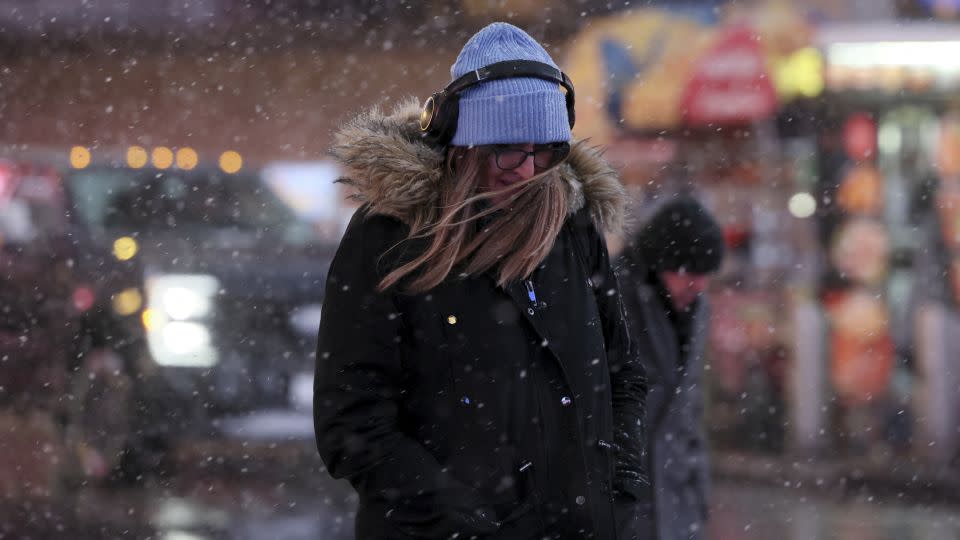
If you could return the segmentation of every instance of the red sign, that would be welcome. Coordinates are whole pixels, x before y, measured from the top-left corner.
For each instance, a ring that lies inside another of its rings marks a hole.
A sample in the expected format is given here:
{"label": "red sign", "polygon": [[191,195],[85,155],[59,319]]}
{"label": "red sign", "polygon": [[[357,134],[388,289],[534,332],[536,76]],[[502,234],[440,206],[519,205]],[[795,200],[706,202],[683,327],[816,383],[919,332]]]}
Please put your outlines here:
{"label": "red sign", "polygon": [[16,184],[15,182],[16,178],[13,164],[5,161],[0,161],[0,204],[12,196]]}
{"label": "red sign", "polygon": [[677,142],[669,139],[639,138],[633,138],[621,137],[605,146],[604,156],[609,162],[622,164],[644,162],[658,164],[668,163],[676,157],[677,151]]}
{"label": "red sign", "polygon": [[684,90],[682,105],[686,123],[692,125],[743,124],[769,117],[776,111],[778,103],[775,89],[768,74],[764,57],[758,41],[758,35],[745,27],[731,29],[719,38],[717,44],[699,61],[691,81]]}

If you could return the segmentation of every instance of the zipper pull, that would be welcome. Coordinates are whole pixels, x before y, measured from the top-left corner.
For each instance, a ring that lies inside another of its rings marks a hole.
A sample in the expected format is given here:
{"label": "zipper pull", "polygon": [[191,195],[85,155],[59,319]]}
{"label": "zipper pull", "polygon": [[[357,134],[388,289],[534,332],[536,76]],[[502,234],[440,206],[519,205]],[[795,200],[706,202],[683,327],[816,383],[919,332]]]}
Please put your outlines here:
{"label": "zipper pull", "polygon": [[537,300],[536,295],[532,281],[528,279],[525,282],[526,289],[528,294],[528,297],[532,305],[537,306]]}

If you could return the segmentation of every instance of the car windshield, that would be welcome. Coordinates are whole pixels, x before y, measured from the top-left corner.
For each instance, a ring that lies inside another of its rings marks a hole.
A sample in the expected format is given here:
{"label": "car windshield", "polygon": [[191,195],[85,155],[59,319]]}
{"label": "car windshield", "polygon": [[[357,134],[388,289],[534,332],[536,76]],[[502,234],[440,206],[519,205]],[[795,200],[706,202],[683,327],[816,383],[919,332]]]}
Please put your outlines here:
{"label": "car windshield", "polygon": [[146,234],[177,230],[211,229],[274,235],[289,243],[306,243],[313,239],[313,229],[295,215],[257,174],[227,174],[216,170],[173,171],[139,170],[116,168],[103,168],[77,171],[70,176],[67,183],[78,217],[95,235],[119,231]]}

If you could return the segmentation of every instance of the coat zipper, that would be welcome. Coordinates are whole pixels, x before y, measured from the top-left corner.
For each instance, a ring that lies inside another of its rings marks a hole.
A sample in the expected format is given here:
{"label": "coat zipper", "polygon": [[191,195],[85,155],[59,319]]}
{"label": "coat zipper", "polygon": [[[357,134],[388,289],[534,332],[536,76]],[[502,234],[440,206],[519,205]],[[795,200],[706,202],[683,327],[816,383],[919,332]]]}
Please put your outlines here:
{"label": "coat zipper", "polygon": [[537,299],[535,289],[532,280],[528,279],[524,281],[527,293],[527,295],[532,307],[537,308]]}

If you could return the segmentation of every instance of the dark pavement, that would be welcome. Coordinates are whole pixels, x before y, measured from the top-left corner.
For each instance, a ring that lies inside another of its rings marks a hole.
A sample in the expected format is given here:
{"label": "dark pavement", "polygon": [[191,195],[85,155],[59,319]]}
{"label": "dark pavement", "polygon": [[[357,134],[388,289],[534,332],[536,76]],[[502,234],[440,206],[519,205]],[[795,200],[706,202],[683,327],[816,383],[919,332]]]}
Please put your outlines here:
{"label": "dark pavement", "polygon": [[[136,485],[79,486],[51,498],[0,501],[0,539],[69,538],[73,539],[252,540],[346,540],[351,539],[356,498],[348,484],[329,479],[310,442],[237,441],[196,445],[178,452],[176,473],[168,478],[148,478]],[[876,497],[862,489],[839,491],[816,484],[781,480],[777,475],[755,476],[765,468],[763,461],[754,462],[754,478],[719,474],[715,484],[709,538],[717,540],[960,540],[960,507],[930,502],[918,502],[911,496],[888,493]]]}

